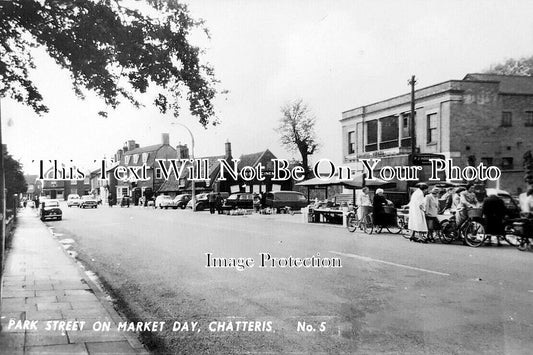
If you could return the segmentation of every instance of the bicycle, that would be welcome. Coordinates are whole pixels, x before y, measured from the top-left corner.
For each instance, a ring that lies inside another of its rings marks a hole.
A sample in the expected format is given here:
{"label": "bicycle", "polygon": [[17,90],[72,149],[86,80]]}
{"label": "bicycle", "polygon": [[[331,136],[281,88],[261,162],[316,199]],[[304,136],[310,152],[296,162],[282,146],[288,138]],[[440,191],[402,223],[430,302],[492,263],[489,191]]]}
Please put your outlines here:
{"label": "bicycle", "polygon": [[[358,216],[358,211],[359,207],[355,206],[353,210],[348,213],[347,218],[347,228],[350,232],[354,232],[358,228],[366,233],[369,231],[372,226],[372,213],[366,213],[360,220]],[[363,208],[363,213],[365,210]]]}
{"label": "bicycle", "polygon": [[365,218],[363,225],[363,228],[366,234],[371,234],[375,231],[377,233],[381,233],[385,229],[392,234],[400,234],[405,228],[406,224],[403,215],[401,218],[397,216],[396,209],[392,207],[385,207],[385,210],[390,212],[384,213],[385,223],[379,225],[374,223],[373,213],[369,213]]}
{"label": "bicycle", "polygon": [[[468,246],[475,247],[479,247],[492,237],[492,235],[485,233],[485,228],[481,216],[483,215],[480,213],[481,209],[473,209],[469,211],[469,218],[463,223],[467,226],[463,230],[464,241]],[[507,242],[510,246],[520,246],[522,239],[513,232],[512,220],[505,222],[504,232],[503,235],[496,235],[499,244],[499,238],[501,238]]]}

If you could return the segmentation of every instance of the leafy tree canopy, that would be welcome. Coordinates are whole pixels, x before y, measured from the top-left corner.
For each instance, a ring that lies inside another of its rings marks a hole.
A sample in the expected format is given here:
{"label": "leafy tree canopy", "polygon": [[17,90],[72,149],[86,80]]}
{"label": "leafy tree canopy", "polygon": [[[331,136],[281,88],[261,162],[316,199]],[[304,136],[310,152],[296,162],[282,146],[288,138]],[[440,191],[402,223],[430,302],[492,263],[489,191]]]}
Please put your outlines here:
{"label": "leafy tree canopy", "polygon": [[[216,93],[216,81],[212,67],[200,63],[201,50],[188,41],[192,29],[202,28],[202,22],[191,18],[186,6],[173,0],[124,1],[120,0],[19,0],[0,2],[0,95],[8,96],[31,107],[38,115],[48,111],[41,94],[29,76],[29,69],[36,68],[31,49],[38,46],[43,47],[58,65],[70,72],[75,93],[80,97],[84,97],[84,89],[94,92],[105,100],[106,104],[115,109],[123,98],[136,106],[141,106],[133,94],[144,94],[152,83],[159,89],[153,102],[163,113],[169,111],[178,116],[180,98],[185,96],[191,113],[196,116],[204,127],[210,123],[217,124],[212,101]],[[100,112],[104,117],[107,112]]]}
{"label": "leafy tree canopy", "polygon": [[280,135],[281,142],[289,151],[298,151],[302,157],[302,165],[308,174],[308,156],[313,154],[318,148],[317,137],[314,129],[316,118],[312,113],[308,106],[300,99],[292,102],[288,103],[281,107],[281,111],[282,115],[280,119],[278,128],[276,130]]}
{"label": "leafy tree canopy", "polygon": [[4,151],[4,159],[5,181],[6,193],[7,201],[7,205],[11,207],[11,202],[13,199],[13,195],[23,193],[27,191],[27,184],[22,170],[22,166],[17,160],[13,159],[11,155],[8,154],[7,150],[4,145],[3,153]]}
{"label": "leafy tree canopy", "polygon": [[533,56],[529,57],[525,57],[518,59],[506,59],[503,63],[492,65],[489,69],[484,72],[492,74],[514,75],[533,76]]}

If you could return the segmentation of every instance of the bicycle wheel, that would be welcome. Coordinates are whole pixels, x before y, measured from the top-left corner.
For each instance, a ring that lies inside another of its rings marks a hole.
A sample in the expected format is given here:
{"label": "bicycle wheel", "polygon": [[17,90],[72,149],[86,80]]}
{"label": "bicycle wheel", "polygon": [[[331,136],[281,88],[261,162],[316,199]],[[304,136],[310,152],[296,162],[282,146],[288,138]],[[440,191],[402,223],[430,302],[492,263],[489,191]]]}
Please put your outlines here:
{"label": "bicycle wheel", "polygon": [[465,227],[463,233],[464,239],[466,244],[471,247],[478,247],[482,245],[486,239],[486,235],[482,224],[476,221],[470,221]]}
{"label": "bicycle wheel", "polygon": [[443,221],[441,225],[441,229],[439,234],[438,234],[440,241],[444,244],[449,244],[455,239],[456,239],[457,232],[452,224],[447,221]]}
{"label": "bicycle wheel", "polygon": [[348,228],[349,232],[353,232],[356,230],[359,223],[359,222],[356,215],[354,214],[349,214],[347,217],[347,230]]}
{"label": "bicycle wheel", "polygon": [[372,216],[371,214],[367,214],[363,219],[362,224],[363,231],[368,234],[372,234],[374,228],[372,220]]}
{"label": "bicycle wheel", "polygon": [[515,229],[511,226],[506,226],[504,235],[503,236],[504,239],[509,245],[517,247],[519,246],[521,238],[517,235],[515,233]]}
{"label": "bicycle wheel", "polygon": [[528,250],[531,244],[531,242],[529,239],[529,238],[522,236],[523,237],[518,237],[518,244],[517,246],[518,250],[523,251],[524,251]]}
{"label": "bicycle wheel", "polygon": [[406,221],[404,216],[399,216],[398,219],[398,225],[400,228],[399,234],[401,234],[404,238],[409,239],[410,239],[412,234],[410,230],[408,229],[408,225]]}
{"label": "bicycle wheel", "polygon": [[394,234],[399,234],[401,233],[403,228],[401,227],[398,224],[394,226],[393,225],[385,227],[389,233]]}

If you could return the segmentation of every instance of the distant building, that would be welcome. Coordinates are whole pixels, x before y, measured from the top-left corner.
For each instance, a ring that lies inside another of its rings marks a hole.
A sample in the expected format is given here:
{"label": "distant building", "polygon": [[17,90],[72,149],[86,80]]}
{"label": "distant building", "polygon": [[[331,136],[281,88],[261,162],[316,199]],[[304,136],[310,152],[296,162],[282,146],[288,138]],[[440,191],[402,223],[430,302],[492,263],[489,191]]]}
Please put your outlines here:
{"label": "distant building", "polygon": [[[109,185],[108,192],[113,198],[118,200],[124,196],[131,196],[136,205],[140,196],[148,196],[150,199],[156,190],[157,191],[165,181],[163,178],[157,178],[155,174],[155,170],[158,166],[156,159],[177,159],[177,154],[176,149],[169,145],[169,133],[163,133],[161,143],[144,147],[140,147],[133,139],[126,142],[123,148],[118,150],[115,156],[116,164],[108,171],[109,181]],[[144,181],[136,180],[132,178],[127,181],[119,181],[114,177],[113,172],[118,166],[135,168],[145,165],[149,167],[147,174],[148,180]]]}
{"label": "distant building", "polygon": [[22,196],[29,200],[33,200],[36,196],[40,196],[41,188],[41,184],[37,181],[38,175],[24,175],[25,180],[27,184],[27,192]]}
{"label": "distant building", "polygon": [[[232,158],[233,159],[231,144],[230,142],[225,142],[225,154],[218,156],[196,157],[195,160],[207,159],[209,167],[209,180],[195,183],[195,190],[198,192],[208,191],[233,193],[238,192],[264,192],[274,190],[290,190],[292,187],[292,181],[274,182],[272,180],[273,164],[272,160],[277,158],[268,150],[250,154],[241,155],[239,158],[238,170],[239,176],[236,180],[231,177],[229,173],[225,173],[226,180],[220,180],[220,165],[219,160],[224,160],[233,168]],[[180,193],[190,193],[192,189],[191,181],[188,178],[188,170],[178,181],[173,173],[157,192],[174,196]],[[260,164],[264,166],[265,180],[261,181],[256,178],[249,181],[245,181],[240,174],[245,166],[255,168]],[[183,154],[183,150],[178,146],[178,155],[182,158],[189,158],[189,156]]]}
{"label": "distant building", "polygon": [[[454,165],[462,166],[483,164],[498,166],[502,171],[499,187],[515,194],[519,193],[525,186],[523,179],[522,157],[524,152],[533,148],[533,77],[481,74],[468,74],[461,80],[452,80],[416,90],[415,94],[416,110],[415,120],[416,148],[419,153],[437,153],[453,160]],[[410,123],[410,94],[405,94],[343,112],[341,121],[342,129],[343,162],[357,170],[362,170],[362,165],[355,163],[362,158],[382,158],[381,166],[408,165],[411,148]],[[399,183],[399,189],[405,188],[405,184]],[[423,175],[423,179],[428,178],[427,171]]]}

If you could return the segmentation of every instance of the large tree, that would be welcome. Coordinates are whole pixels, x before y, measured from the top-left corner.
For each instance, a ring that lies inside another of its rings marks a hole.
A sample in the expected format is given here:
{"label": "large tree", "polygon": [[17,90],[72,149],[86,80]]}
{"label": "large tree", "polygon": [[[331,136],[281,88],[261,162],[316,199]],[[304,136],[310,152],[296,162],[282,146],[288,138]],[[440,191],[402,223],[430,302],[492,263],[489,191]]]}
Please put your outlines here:
{"label": "large tree", "polygon": [[286,104],[281,107],[282,118],[281,116],[277,130],[281,137],[281,143],[290,151],[298,151],[302,158],[302,165],[305,170],[307,176],[309,173],[309,164],[308,157],[317,151],[318,147],[317,139],[314,127],[315,127],[316,118],[301,98]]}
{"label": "large tree", "polygon": [[519,59],[515,59],[511,58],[506,60],[502,63],[492,65],[489,69],[485,70],[486,73],[495,74],[514,75],[533,76],[533,56],[529,57],[523,57]]}
{"label": "large tree", "polygon": [[12,156],[8,154],[7,150],[4,145],[4,151],[3,149],[4,157],[5,183],[6,193],[6,203],[7,209],[12,208],[14,200],[14,195],[24,193],[27,191],[27,185],[22,168],[20,162],[12,158]]}
{"label": "large tree", "polygon": [[57,64],[70,72],[75,93],[83,98],[87,90],[95,93],[114,109],[123,99],[137,106],[141,104],[136,94],[144,94],[152,83],[157,89],[152,101],[164,113],[171,110],[177,117],[180,110],[180,101],[187,100],[190,112],[197,117],[203,126],[217,123],[212,102],[216,92],[216,81],[212,67],[200,62],[201,50],[189,42],[191,31],[202,28],[208,34],[201,21],[192,19],[186,6],[173,0],[124,1],[120,0],[16,0],[0,2],[0,96],[8,96],[31,107],[39,114],[46,113],[48,109],[39,90],[28,73],[35,65],[32,55],[32,47],[38,46],[44,48]]}

